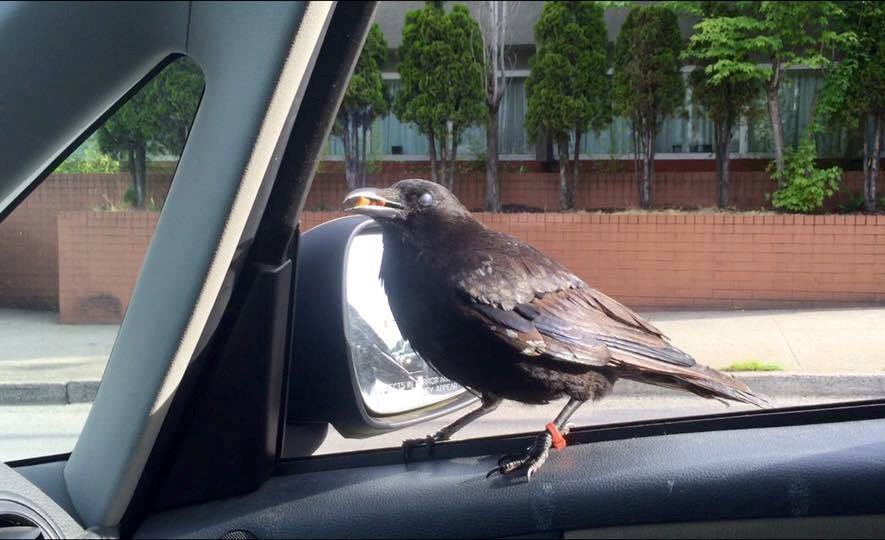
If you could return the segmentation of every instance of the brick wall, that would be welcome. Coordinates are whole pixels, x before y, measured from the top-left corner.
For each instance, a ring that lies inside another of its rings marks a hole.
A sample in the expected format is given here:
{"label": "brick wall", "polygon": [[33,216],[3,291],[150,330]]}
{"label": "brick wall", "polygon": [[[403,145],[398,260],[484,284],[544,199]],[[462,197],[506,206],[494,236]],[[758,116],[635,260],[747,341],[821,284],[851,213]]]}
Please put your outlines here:
{"label": "brick wall", "polygon": [[[685,308],[735,308],[802,307],[885,303],[885,216],[839,215],[802,216],[773,214],[675,213],[622,213],[476,214],[490,228],[513,234],[559,260],[590,284],[636,309]],[[302,219],[303,231],[344,214],[337,212],[309,212]]]}
{"label": "brick wall", "polygon": [[[717,205],[716,175],[714,171],[658,171],[655,177],[655,208],[694,208],[713,207]],[[633,172],[586,172],[579,183],[576,195],[576,206],[580,209],[622,209],[638,206],[638,195]],[[531,172],[524,173],[504,172],[502,176],[502,204],[540,210],[555,211],[559,209],[559,173]],[[740,210],[753,210],[770,207],[764,195],[773,191],[775,186],[766,171],[732,171],[729,192],[730,204]],[[338,210],[347,191],[343,172],[334,171],[317,174],[307,200],[306,208],[313,210]],[[455,182],[455,193],[468,208],[476,210],[484,208],[484,172],[467,172],[457,175]],[[832,211],[847,200],[850,192],[858,193],[862,191],[862,171],[845,171],[842,191],[827,202],[824,209]],[[429,177],[424,170],[384,171],[369,177],[369,186],[387,186],[402,178],[417,177]],[[885,192],[885,174],[879,180],[879,193]]]}
{"label": "brick wall", "polygon": [[[795,307],[885,304],[885,216],[801,216],[770,214],[671,213],[476,214],[487,226],[516,235],[562,262],[592,285],[636,309],[687,308],[736,308]],[[61,320],[67,323],[120,322],[159,214],[148,212],[62,212],[58,217],[59,299]],[[303,231],[344,214],[339,212],[306,212],[302,218]]]}
{"label": "brick wall", "polygon": [[77,211],[58,213],[58,267],[59,275],[57,284],[60,321],[64,323],[119,323],[126,309],[138,273],[158,219],[159,213],[146,211],[106,212]]}
{"label": "brick wall", "polygon": [[[109,201],[119,203],[130,183],[128,174],[53,174],[31,193],[0,225],[0,307],[16,307],[53,310],[58,309],[58,229],[56,218],[60,212],[79,210],[91,210]],[[169,174],[148,174],[148,197],[160,206],[164,202],[170,183]]]}
{"label": "brick wall", "polygon": [[[91,210],[109,200],[119,203],[130,182],[127,174],[107,175],[60,174],[49,176],[0,226],[0,307],[19,307],[31,309],[59,309],[58,230],[57,215],[61,212]],[[678,172],[663,170],[658,173],[657,201],[660,206],[712,206],[715,202],[715,185],[711,171]],[[558,180],[556,174],[534,171],[503,174],[504,203],[542,209],[555,209],[558,205]],[[632,173],[594,173],[581,184],[578,193],[578,206],[625,207],[636,203]],[[764,205],[764,193],[772,188],[771,182],[763,171],[740,170],[733,173],[732,200],[738,207],[755,208]],[[762,303],[755,303],[743,293],[731,295],[743,305],[771,305],[774,300],[789,302],[879,301],[876,291],[848,289],[835,289],[819,298],[804,298],[812,292],[796,290],[794,295],[776,299],[762,291]],[[319,173],[309,196],[308,207],[338,208],[346,192],[342,172]],[[456,191],[470,208],[482,207],[484,172],[462,173],[456,181]],[[387,185],[403,177],[423,176],[422,169],[403,166],[387,168],[371,180],[375,185]],[[169,186],[169,175],[149,175],[149,192],[157,204],[162,204]],[[677,296],[671,304],[720,306],[728,304],[723,298],[708,299]],[[845,174],[846,190],[860,191],[861,172],[851,171]],[[766,265],[759,266],[753,258],[766,257],[754,252],[738,261],[730,261],[747,266],[750,262],[765,271]],[[592,219],[583,214],[565,215],[558,219],[555,214],[547,217],[536,215],[532,220],[559,219]],[[726,219],[727,216],[685,214],[685,219]],[[825,261],[807,257],[801,260],[808,265],[837,263],[842,259]],[[577,245],[588,245],[604,250],[610,248],[583,237]],[[826,219],[822,217],[768,216],[768,219]],[[322,219],[322,215],[307,213],[303,219],[306,224]],[[818,246],[820,257],[835,256],[827,247]],[[524,225],[514,225],[514,233],[525,234]],[[783,262],[793,264],[792,253],[787,251]],[[596,272],[596,267],[575,268],[582,272]],[[742,289],[716,288],[717,295],[724,295],[722,291]],[[852,220],[876,219],[853,215]],[[720,264],[726,263],[725,255],[718,254]],[[667,305],[662,301],[656,301],[650,305]],[[868,238],[867,232],[860,232],[861,238]],[[880,184],[880,190],[885,194],[885,185]],[[717,267],[720,275],[726,270]],[[827,219],[842,219],[830,215]],[[549,238],[536,241],[549,242]]]}

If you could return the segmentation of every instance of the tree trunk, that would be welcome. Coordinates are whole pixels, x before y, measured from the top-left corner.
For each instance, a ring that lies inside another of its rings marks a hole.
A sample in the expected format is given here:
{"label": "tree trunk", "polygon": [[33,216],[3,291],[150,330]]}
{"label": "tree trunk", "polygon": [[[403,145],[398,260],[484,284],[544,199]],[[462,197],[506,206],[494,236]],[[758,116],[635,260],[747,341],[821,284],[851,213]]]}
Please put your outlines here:
{"label": "tree trunk", "polygon": [[368,149],[368,127],[365,123],[361,126],[362,136],[361,147],[360,170],[359,179],[361,188],[367,185]]}
{"label": "tree trunk", "polygon": [[876,114],[874,118],[874,138],[868,178],[865,178],[864,195],[865,209],[871,212],[876,210],[876,187],[881,151],[882,129],[882,118],[881,114]]}
{"label": "tree trunk", "polygon": [[347,115],[342,123],[342,140],[344,148],[345,172],[345,178],[348,191],[356,190],[357,184],[357,180],[353,165],[353,153],[352,124],[350,115]]}
{"label": "tree trunk", "polygon": [[457,151],[459,142],[459,138],[456,131],[454,129],[451,135],[451,147],[449,150],[449,163],[447,167],[447,175],[446,186],[450,191],[454,192],[454,185],[455,177],[454,175],[456,168]]}
{"label": "tree trunk", "polygon": [[772,128],[772,135],[774,148],[776,169],[778,176],[778,187],[783,188],[785,184],[785,180],[783,174],[785,169],[784,156],[784,137],[783,128],[779,106],[778,96],[780,84],[780,68],[779,61],[775,60],[772,67],[773,72],[770,80],[766,82],[766,93],[767,107]]}
{"label": "tree trunk", "polygon": [[447,136],[443,134],[443,139],[438,144],[437,175],[437,182],[444,186],[446,185],[447,179],[448,151]]}
{"label": "tree trunk", "polygon": [[729,204],[729,169],[730,161],[729,148],[733,128],[728,123],[714,126],[716,154],[717,187],[719,208],[727,208]]}
{"label": "tree trunk", "polygon": [[642,146],[642,137],[644,132],[641,128],[642,124],[638,116],[633,117],[631,135],[633,139],[633,160],[634,172],[637,188],[640,195],[640,207],[642,198],[641,194],[642,190],[642,157],[643,153]]}
{"label": "tree trunk", "polygon": [[[127,150],[128,154],[128,165],[131,182],[132,191],[133,199],[133,205],[137,196],[137,180],[135,151],[135,147],[133,145],[129,145]],[[124,193],[124,201],[126,196]]]}
{"label": "tree trunk", "polygon": [[498,107],[488,109],[486,132],[487,144],[486,175],[486,183],[485,202],[486,210],[492,212],[500,212],[502,208],[501,203],[499,168],[498,143]]}
{"label": "tree trunk", "polygon": [[867,206],[867,187],[870,181],[871,162],[870,158],[871,154],[870,146],[867,135],[867,129],[869,125],[870,118],[868,114],[863,114],[859,124],[861,128],[863,141],[862,146],[862,165],[864,188],[864,199],[865,209]]}
{"label": "tree trunk", "polygon": [[560,208],[564,210],[569,209],[568,192],[568,180],[567,175],[568,153],[568,140],[558,141],[559,159],[560,193]]}
{"label": "tree trunk", "polygon": [[572,156],[573,162],[573,177],[569,183],[567,195],[568,199],[568,209],[573,210],[576,204],[576,195],[577,187],[580,176],[580,159],[579,161],[581,134],[580,129],[576,127],[575,132],[575,136],[574,151]]}
{"label": "tree trunk", "polygon": [[355,116],[351,116],[351,136],[352,140],[351,145],[352,152],[351,159],[351,168],[354,179],[357,186],[360,186],[360,170],[361,166],[360,159],[360,147],[359,143],[360,139],[359,126],[359,121]]}
{"label": "tree trunk", "polygon": [[436,143],[434,134],[432,129],[428,135],[428,141],[429,153],[431,169],[431,181],[435,183],[439,183],[438,172],[438,168],[436,156]]}
{"label": "tree trunk", "polygon": [[144,208],[147,188],[146,163],[146,148],[145,143],[137,143],[130,147],[129,151],[130,165],[130,172],[133,181],[134,197],[134,207],[139,209]]}
{"label": "tree trunk", "polygon": [[648,209],[652,207],[654,192],[653,185],[654,163],[655,150],[654,146],[655,132],[652,126],[647,126],[643,135],[644,137],[643,167],[642,176],[640,187],[640,203],[642,208]]}

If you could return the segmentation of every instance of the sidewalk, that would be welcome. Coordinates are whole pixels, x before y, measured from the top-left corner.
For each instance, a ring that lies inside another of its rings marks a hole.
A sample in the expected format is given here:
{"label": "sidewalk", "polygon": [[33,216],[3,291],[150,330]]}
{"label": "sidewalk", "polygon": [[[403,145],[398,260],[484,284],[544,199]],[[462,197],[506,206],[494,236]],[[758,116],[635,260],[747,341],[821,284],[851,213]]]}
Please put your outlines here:
{"label": "sidewalk", "polygon": [[[806,395],[842,393],[868,396],[885,394],[885,311],[884,307],[856,309],[658,312],[643,314],[671,338],[674,344],[690,353],[700,362],[720,369],[736,363],[752,361],[780,366],[783,371],[746,375],[760,391],[771,393],[771,389]],[[55,313],[0,309],[0,404],[25,403],[66,403],[91,401],[112,348],[118,327],[114,325],[60,325]],[[621,385],[619,391],[646,395],[657,390],[639,385]]]}
{"label": "sidewalk", "polygon": [[885,373],[885,308],[856,308],[849,309],[721,311],[693,312],[661,312],[645,314],[657,327],[670,337],[673,344],[691,354],[700,362],[716,368],[723,368],[737,362],[757,361],[778,364],[784,371],[802,373]]}

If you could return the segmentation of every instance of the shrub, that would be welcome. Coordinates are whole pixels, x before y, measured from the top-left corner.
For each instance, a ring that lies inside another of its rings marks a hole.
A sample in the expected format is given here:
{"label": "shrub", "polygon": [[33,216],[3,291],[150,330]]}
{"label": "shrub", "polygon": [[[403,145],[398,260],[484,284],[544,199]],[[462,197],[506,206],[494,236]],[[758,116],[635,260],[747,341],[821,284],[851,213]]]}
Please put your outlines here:
{"label": "shrub", "polygon": [[89,146],[84,151],[82,155],[77,157],[71,156],[59,165],[54,172],[65,173],[111,173],[120,171],[120,163],[108,154],[101,152],[93,147]]}
{"label": "shrub", "polygon": [[774,371],[781,371],[784,369],[776,364],[770,363],[766,363],[754,360],[734,363],[725,368],[721,371],[730,372],[751,372]]}
{"label": "shrub", "polygon": [[783,174],[775,172],[772,176],[783,187],[775,192],[772,197],[773,206],[792,212],[811,213],[822,207],[824,201],[839,189],[842,174],[842,170],[836,166],[826,169],[820,169],[815,165],[816,149],[814,141],[810,137],[803,140],[797,149],[788,149],[785,153],[785,168]]}

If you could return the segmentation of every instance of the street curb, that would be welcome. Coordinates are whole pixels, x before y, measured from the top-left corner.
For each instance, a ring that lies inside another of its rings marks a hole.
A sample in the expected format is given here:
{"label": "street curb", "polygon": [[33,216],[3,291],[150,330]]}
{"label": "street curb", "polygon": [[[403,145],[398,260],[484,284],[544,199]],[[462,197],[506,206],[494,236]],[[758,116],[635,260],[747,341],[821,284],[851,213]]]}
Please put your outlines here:
{"label": "street curb", "polygon": [[99,381],[74,381],[66,383],[0,383],[0,405],[60,405],[78,403],[89,403],[94,400],[99,386]]}
{"label": "street curb", "polygon": [[[739,373],[735,377],[743,381],[755,391],[773,398],[810,398],[814,397],[851,399],[877,397],[885,397],[885,374],[807,374],[775,372],[771,373]],[[95,399],[100,381],[73,381],[66,383],[0,383],[0,405],[59,405],[81,403],[90,403]],[[670,397],[685,396],[685,392],[622,380],[615,385],[614,396],[627,397]]]}

